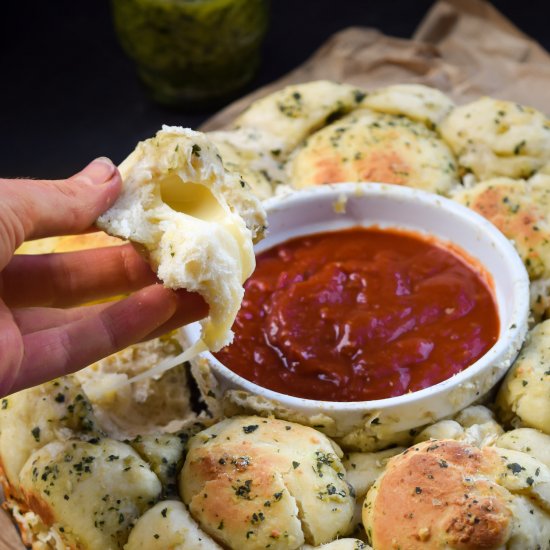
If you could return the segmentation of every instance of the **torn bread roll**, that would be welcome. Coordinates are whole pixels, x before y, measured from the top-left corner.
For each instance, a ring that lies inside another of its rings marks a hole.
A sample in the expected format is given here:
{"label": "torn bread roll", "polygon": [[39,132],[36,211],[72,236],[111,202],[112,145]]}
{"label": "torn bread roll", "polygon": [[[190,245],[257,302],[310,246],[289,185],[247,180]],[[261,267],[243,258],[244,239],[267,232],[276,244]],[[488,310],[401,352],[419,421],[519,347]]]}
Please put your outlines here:
{"label": "torn bread roll", "polygon": [[139,143],[135,150],[119,167],[124,184],[121,194],[111,208],[98,218],[97,225],[109,234],[129,240],[143,247],[153,268],[164,285],[173,289],[186,289],[200,294],[209,305],[209,316],[202,321],[202,340],[206,348],[217,351],[232,341],[231,328],[244,293],[242,285],[254,269],[253,237],[260,237],[265,224],[265,213],[260,203],[248,189],[245,182],[225,170],[217,150],[202,133],[178,127],[164,126],[155,137]]}

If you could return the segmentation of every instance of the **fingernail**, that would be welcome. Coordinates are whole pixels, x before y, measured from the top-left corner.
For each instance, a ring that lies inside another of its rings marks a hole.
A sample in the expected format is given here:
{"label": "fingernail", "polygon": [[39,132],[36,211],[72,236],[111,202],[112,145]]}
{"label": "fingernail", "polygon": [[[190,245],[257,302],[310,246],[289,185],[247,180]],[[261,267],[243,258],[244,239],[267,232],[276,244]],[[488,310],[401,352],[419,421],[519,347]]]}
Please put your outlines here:
{"label": "fingernail", "polygon": [[84,181],[90,184],[99,185],[106,183],[111,179],[116,170],[116,167],[111,160],[105,157],[99,157],[93,161],[77,175],[77,179]]}

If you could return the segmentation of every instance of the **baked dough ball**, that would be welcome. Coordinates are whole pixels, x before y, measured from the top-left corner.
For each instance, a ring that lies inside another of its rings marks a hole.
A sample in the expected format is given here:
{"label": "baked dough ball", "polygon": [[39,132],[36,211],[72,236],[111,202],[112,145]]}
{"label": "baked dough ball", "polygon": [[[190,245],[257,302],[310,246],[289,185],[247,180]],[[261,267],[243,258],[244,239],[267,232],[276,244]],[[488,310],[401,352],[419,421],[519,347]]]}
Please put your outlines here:
{"label": "baked dough ball", "polygon": [[469,441],[477,446],[483,446],[492,444],[504,431],[502,427],[497,421],[493,412],[485,406],[479,405],[472,405],[457,413],[454,418],[460,425],[464,427]]}
{"label": "baked dough ball", "polygon": [[5,489],[6,497],[12,496],[19,497],[19,477],[22,467],[33,452],[50,442],[79,436],[93,438],[101,434],[99,427],[88,399],[71,377],[64,377],[17,393],[0,400],[0,466],[6,479]]}
{"label": "baked dough ball", "polygon": [[207,135],[217,148],[222,158],[224,166],[229,170],[242,176],[243,181],[249,185],[256,196],[262,200],[271,197],[276,187],[286,182],[286,175],[282,167],[282,142],[264,131],[251,128],[243,128],[234,130],[210,132]]}
{"label": "baked dough ball", "polygon": [[352,181],[369,181],[404,185],[446,195],[458,181],[454,157],[443,141],[423,124],[402,116],[377,113],[366,108],[356,111],[313,134],[288,162],[287,167],[291,184],[298,188],[314,185]]}
{"label": "baked dough ball", "polygon": [[355,452],[347,453],[344,458],[343,463],[347,473],[347,480],[353,488],[356,496],[356,500],[352,522],[351,535],[366,539],[366,534],[363,527],[362,518],[362,507],[363,501],[368,491],[378,477],[382,474],[389,459],[403,451],[404,447],[395,447],[375,452]]}
{"label": "baked dough ball", "polygon": [[159,433],[139,436],[129,442],[132,447],[149,466],[162,483],[164,495],[173,495],[177,494],[177,476],[183,465],[185,444],[188,438],[185,433],[175,434]]}
{"label": "baked dough ball", "polygon": [[328,81],[314,81],[306,83],[291,85],[266,96],[252,103],[233,123],[234,128],[252,129],[268,133],[271,137],[279,142],[280,154],[283,158],[313,132],[345,114],[358,106],[365,96],[365,92],[352,86]]}
{"label": "baked dough ball", "polygon": [[521,257],[532,280],[550,277],[550,182],[534,182],[504,178],[497,178],[482,182],[470,188],[458,191],[451,196],[456,201],[474,210],[489,220],[507,237],[513,241]]}
{"label": "baked dough ball", "polygon": [[502,176],[514,178],[524,178],[530,176],[550,160],[550,124],[544,114],[532,108],[523,106],[516,103],[483,97],[473,102],[456,108],[441,123],[439,130],[443,138],[454,152],[462,169],[473,173],[478,180]]}
{"label": "baked dough ball", "polygon": [[[458,441],[463,441],[467,439],[466,430],[457,421],[450,419],[444,419],[426,427],[415,436],[414,443],[417,444],[425,441],[446,439],[450,439]],[[474,443],[468,441],[469,445]]]}
{"label": "baked dough ball", "polygon": [[92,402],[95,412],[104,430],[112,437],[119,439],[128,439],[140,435],[162,431],[175,432],[196,416],[191,407],[188,375],[185,365],[180,365],[160,375],[141,380],[129,385],[122,385],[130,378],[149,370],[162,361],[180,354],[182,349],[175,331],[162,337],[130,346],[79,371],[75,376]]}
{"label": "baked dough ball", "polygon": [[537,322],[548,315],[550,306],[550,178],[546,176],[536,176],[528,180],[519,180],[507,178],[496,178],[479,183],[472,187],[455,192],[452,198],[478,212],[490,221],[507,237],[512,240],[527,269],[532,283],[530,287],[530,302],[533,319]]}
{"label": "baked dough ball", "polygon": [[389,459],[405,450],[402,446],[371,453],[352,452],[345,455],[343,462],[344,467],[347,473],[347,480],[353,488],[357,499],[360,500],[366,495],[368,490],[384,470]]}
{"label": "baked dough ball", "polygon": [[62,535],[68,546],[82,550],[101,550],[121,549],[126,542],[131,528],[138,517],[156,502],[161,492],[161,483],[148,466],[129,445],[107,438],[91,443],[75,440],[50,443],[31,455],[20,473],[22,491],[29,509],[39,515],[46,524]]}
{"label": "baked dough ball", "polygon": [[386,470],[369,491],[364,505],[363,518],[373,548],[382,550],[395,548],[420,549],[510,549],[547,548],[550,535],[550,520],[547,494],[550,472],[546,466],[523,453],[491,447],[478,448],[454,441],[443,440],[420,443],[390,460]]}
{"label": "baked dough ball", "polygon": [[442,92],[434,88],[416,84],[398,84],[368,92],[361,105],[376,111],[396,115],[402,115],[425,124],[430,128],[435,128],[450,112],[455,104]]}
{"label": "baked dough ball", "polygon": [[[252,242],[254,234],[261,232],[266,223],[257,224],[258,218],[264,219],[265,214],[258,199],[242,187],[236,177],[227,177],[218,152],[203,134],[188,129],[164,126],[155,137],[138,144],[137,148],[119,167],[124,182],[121,194],[112,207],[98,218],[97,225],[108,233],[140,244],[146,249],[151,263],[160,278],[168,288],[183,288],[201,294],[209,306],[209,317],[202,322],[202,340],[209,349],[217,351],[232,340],[231,328],[243,296],[242,284],[253,271],[255,264]],[[242,217],[239,209],[242,204],[243,208]]]}
{"label": "baked dough ball", "polygon": [[447,419],[439,421],[423,429],[415,438],[414,443],[418,443],[433,439],[451,439],[480,447],[493,444],[503,433],[503,429],[494,418],[494,414],[486,407],[479,405],[475,405],[466,408],[461,411],[452,419]]}
{"label": "baked dough ball", "polygon": [[516,360],[508,372],[498,393],[496,403],[499,415],[504,422],[519,426],[536,428],[550,435],[550,319],[537,325],[529,332],[525,343]]}
{"label": "baked dough ball", "polygon": [[500,448],[516,450],[527,454],[550,468],[550,436],[538,430],[530,428],[519,428],[510,431],[503,434],[495,441],[495,445]]}
{"label": "baked dough ball", "polygon": [[295,549],[305,542],[315,545],[322,544],[346,533],[353,515],[354,499],[350,488],[345,479],[345,471],[340,460],[341,452],[327,437],[313,429],[289,422],[252,416],[227,419],[200,433],[190,440],[187,457],[180,479],[180,492],[191,513],[205,531],[228,548],[273,548]]}
{"label": "baked dough ball", "polygon": [[161,501],[139,518],[131,532],[124,550],[221,550],[220,546],[202,530],[198,526],[192,518],[183,503],[179,501]]}

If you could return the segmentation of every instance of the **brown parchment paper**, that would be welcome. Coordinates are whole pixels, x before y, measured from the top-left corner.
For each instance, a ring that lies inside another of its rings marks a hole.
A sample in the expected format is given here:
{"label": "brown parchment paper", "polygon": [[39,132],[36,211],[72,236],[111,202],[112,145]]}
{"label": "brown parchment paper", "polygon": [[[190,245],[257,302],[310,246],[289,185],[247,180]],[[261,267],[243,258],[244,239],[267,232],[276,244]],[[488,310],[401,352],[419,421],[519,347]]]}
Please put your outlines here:
{"label": "brown parchment paper", "polygon": [[[320,79],[326,79],[353,84],[366,89],[399,83],[420,83],[436,87],[448,94],[458,103],[464,103],[482,95],[489,95],[530,105],[550,114],[550,62],[550,55],[537,43],[521,32],[491,5],[483,0],[441,0],[433,6],[419,26],[411,40],[388,37],[374,29],[353,27],[344,30],[329,38],[308,61],[281,79],[238,100],[210,119],[201,129],[207,131],[225,127],[254,100],[288,84]],[[0,550],[20,550],[24,549],[7,513],[0,515]]]}
{"label": "brown parchment paper", "polygon": [[419,26],[411,40],[389,37],[374,29],[354,27],[343,30],[329,38],[310,59],[287,75],[233,103],[206,122],[201,129],[207,131],[218,129],[226,126],[253,101],[286,85],[318,79],[326,79],[352,84],[367,89],[398,83],[419,83],[439,88],[460,104],[485,95],[516,101],[550,113],[550,56],[541,46],[518,29],[489,3],[482,0],[441,0],[433,6]]}

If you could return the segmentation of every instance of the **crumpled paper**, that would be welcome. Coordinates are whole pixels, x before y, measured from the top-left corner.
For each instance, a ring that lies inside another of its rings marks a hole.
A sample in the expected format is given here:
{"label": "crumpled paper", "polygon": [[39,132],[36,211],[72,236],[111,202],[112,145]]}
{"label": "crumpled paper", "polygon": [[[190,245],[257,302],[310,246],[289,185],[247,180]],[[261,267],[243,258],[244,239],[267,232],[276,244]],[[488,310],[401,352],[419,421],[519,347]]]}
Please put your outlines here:
{"label": "crumpled paper", "polygon": [[224,128],[253,101],[289,84],[325,79],[356,85],[367,90],[398,83],[418,83],[439,88],[459,104],[487,95],[532,106],[550,114],[550,95],[547,91],[550,84],[550,55],[536,42],[520,31],[489,3],[481,0],[441,0],[433,6],[419,26],[411,40],[389,37],[374,29],[354,27],[343,30],[329,38],[309,60],[282,78],[234,102],[206,122],[201,129],[207,131]]}

